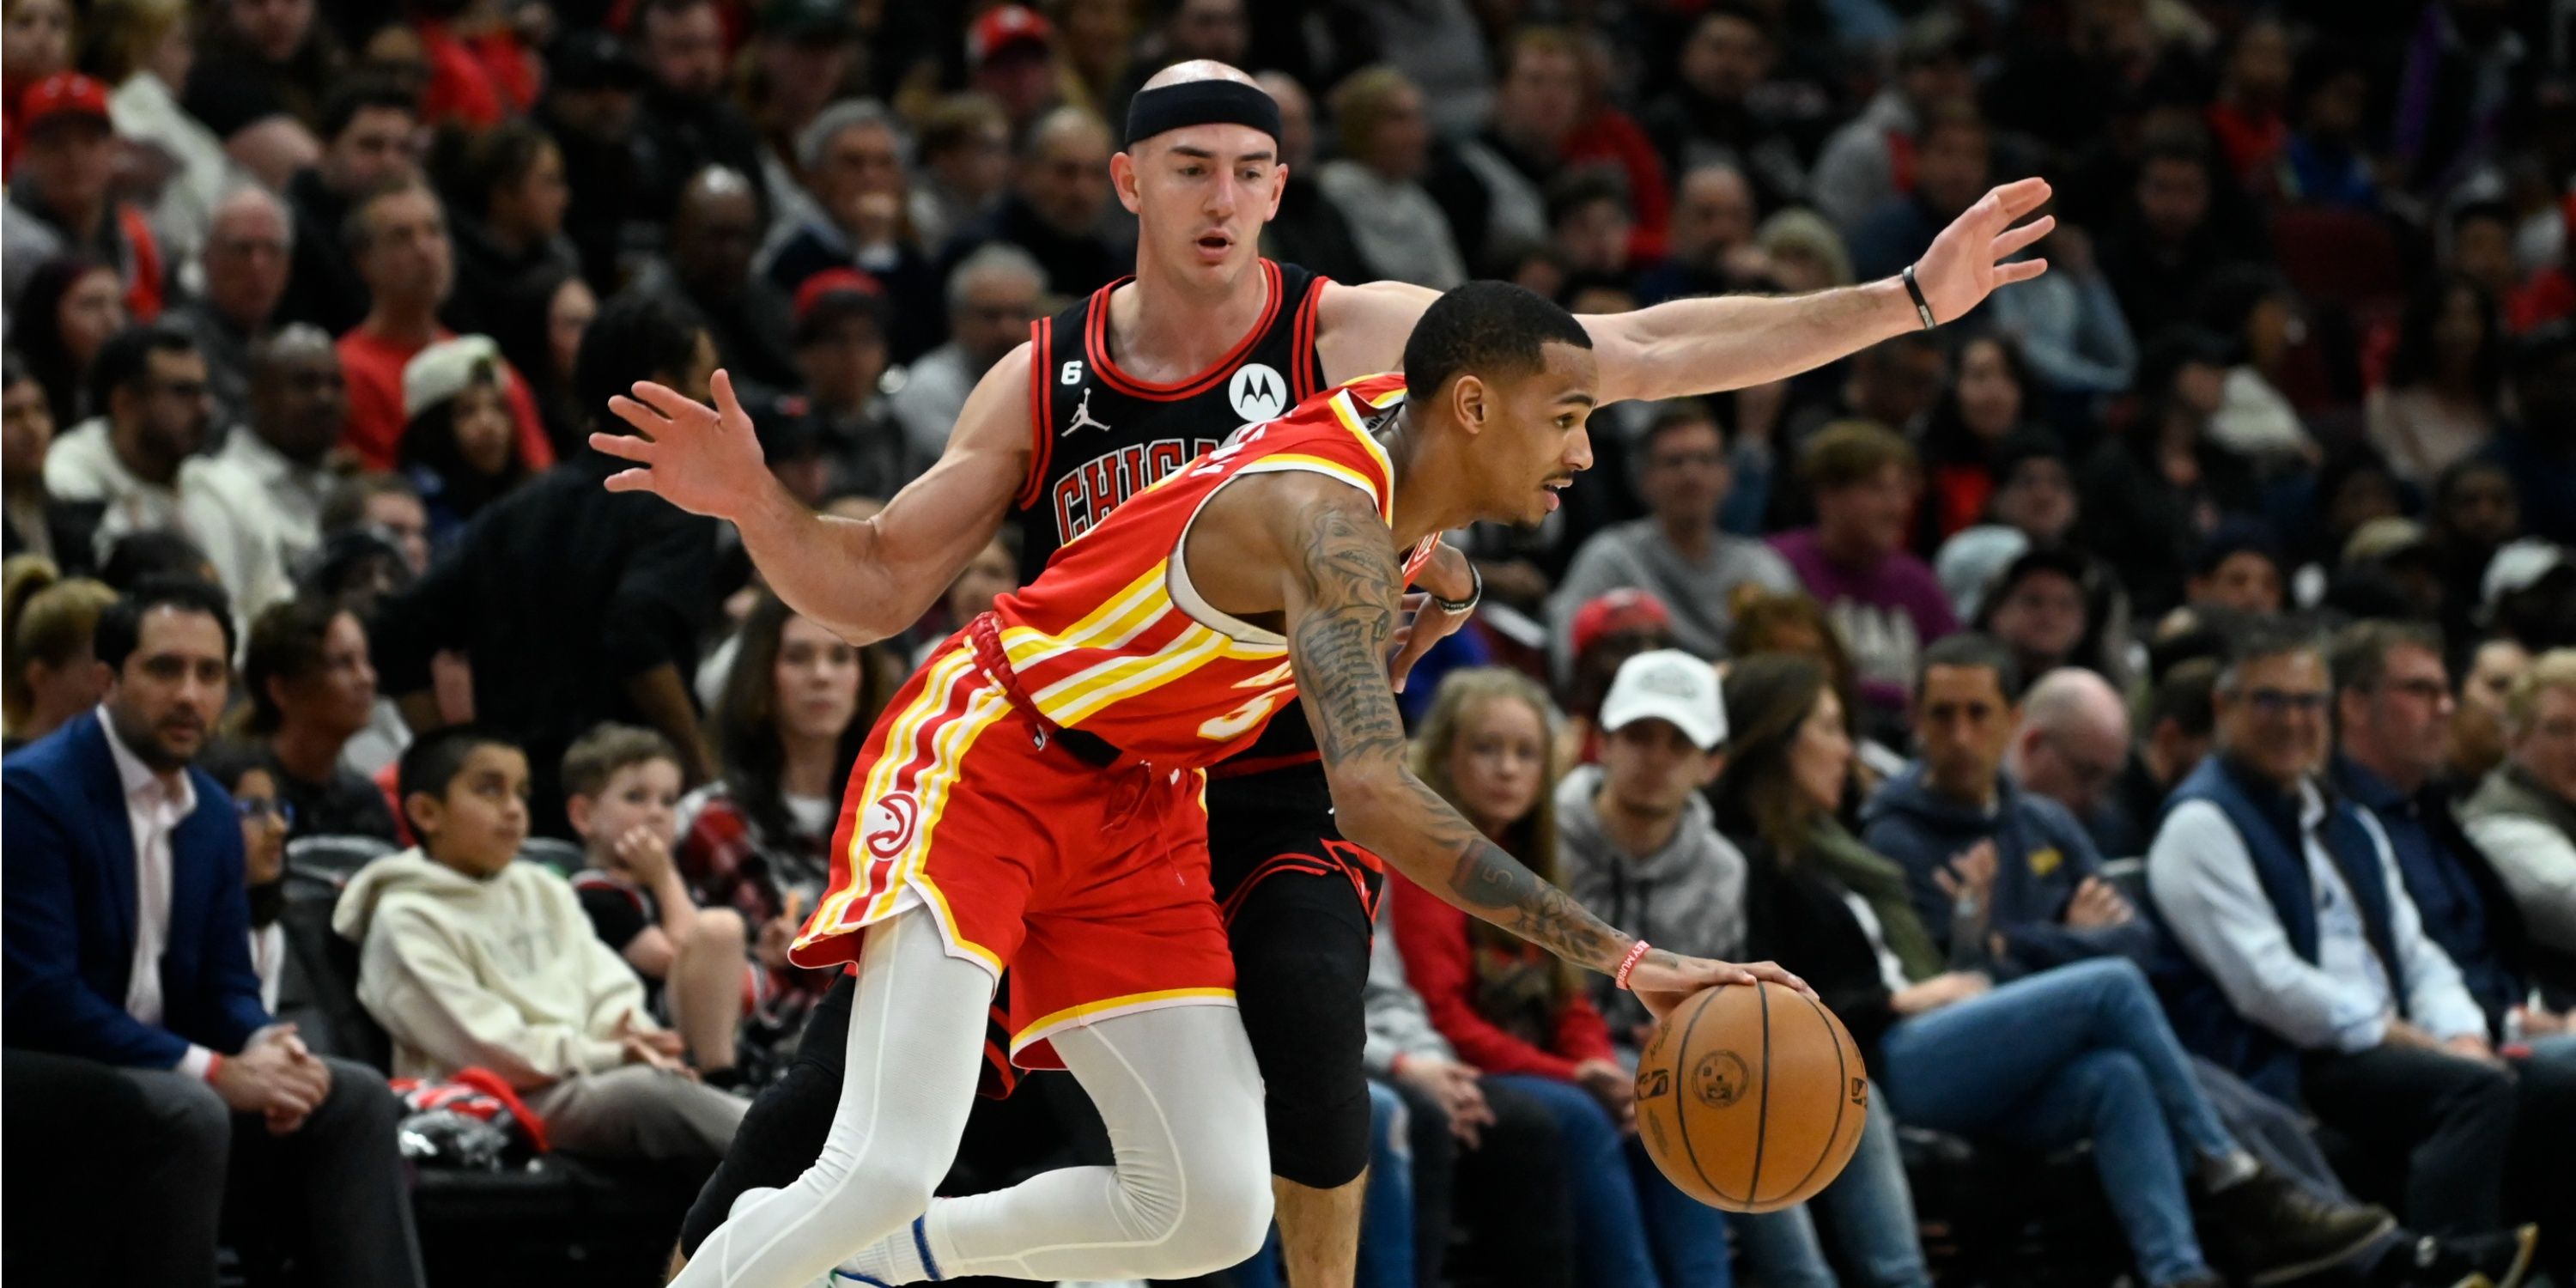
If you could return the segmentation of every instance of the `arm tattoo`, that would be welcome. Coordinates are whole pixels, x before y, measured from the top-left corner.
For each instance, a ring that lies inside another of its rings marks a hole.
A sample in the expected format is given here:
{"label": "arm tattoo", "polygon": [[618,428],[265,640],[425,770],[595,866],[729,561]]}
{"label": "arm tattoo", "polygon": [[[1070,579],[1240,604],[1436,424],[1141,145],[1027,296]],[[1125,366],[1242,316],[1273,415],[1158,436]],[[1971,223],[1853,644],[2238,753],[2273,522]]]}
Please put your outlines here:
{"label": "arm tattoo", "polygon": [[1385,527],[1371,513],[1364,522],[1352,506],[1318,505],[1304,522],[1302,577],[1309,606],[1291,640],[1292,663],[1301,694],[1319,718],[1321,752],[1327,767],[1383,756],[1401,762],[1406,744],[1401,718],[1393,700],[1385,660],[1400,598],[1400,577]]}
{"label": "arm tattoo", "polygon": [[1626,940],[1484,836],[1404,767],[1406,737],[1387,674],[1386,657],[1400,599],[1401,580],[1388,533],[1375,514],[1352,503],[1314,505],[1297,534],[1304,607],[1291,631],[1291,660],[1328,771],[1346,771],[1374,760],[1409,787],[1408,835],[1380,841],[1389,858],[1448,901],[1573,962],[1605,972],[1616,968]]}
{"label": "arm tattoo", "polygon": [[1447,897],[1458,906],[1572,962],[1605,972],[1614,969],[1625,948],[1624,938],[1556,886],[1544,880],[1503,849],[1489,841],[1425,784],[1413,779],[1413,788],[1432,815],[1429,831],[1444,851],[1455,856],[1447,876]]}

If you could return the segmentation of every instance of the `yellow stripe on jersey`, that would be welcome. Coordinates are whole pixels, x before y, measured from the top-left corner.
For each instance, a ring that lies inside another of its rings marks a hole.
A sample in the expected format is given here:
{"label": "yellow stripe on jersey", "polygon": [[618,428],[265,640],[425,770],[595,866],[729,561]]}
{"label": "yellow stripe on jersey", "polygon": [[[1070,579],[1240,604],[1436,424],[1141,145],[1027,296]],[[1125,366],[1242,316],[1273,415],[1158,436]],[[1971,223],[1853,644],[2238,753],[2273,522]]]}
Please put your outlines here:
{"label": "yellow stripe on jersey", "polygon": [[1103,602],[1100,606],[1064,630],[1052,633],[1030,626],[1007,627],[999,633],[1005,652],[1015,671],[1067,650],[1094,647],[1116,648],[1125,644],[1152,624],[1170,604],[1162,592],[1167,562],[1160,562]]}
{"label": "yellow stripe on jersey", "polygon": [[869,890],[868,874],[871,863],[864,852],[865,802],[874,801],[890,790],[896,775],[915,761],[911,748],[925,722],[948,709],[953,685],[972,664],[971,654],[961,647],[938,658],[913,702],[900,713],[888,731],[884,749],[862,786],[862,816],[852,828],[848,852],[843,856],[850,878],[846,888],[827,895],[810,925],[837,928],[851,901]]}
{"label": "yellow stripe on jersey", "polygon": [[1032,694],[1032,699],[1045,715],[1060,725],[1071,726],[1104,707],[1135,692],[1156,687],[1202,667],[1223,655],[1229,638],[1194,621],[1163,648],[1151,654],[1114,656]]}
{"label": "yellow stripe on jersey", "polygon": [[1350,465],[1324,457],[1301,453],[1281,452],[1262,457],[1238,470],[1238,476],[1293,470],[1311,470],[1342,480],[1363,491],[1375,502],[1381,517],[1391,523],[1392,492],[1390,487],[1369,477]]}
{"label": "yellow stripe on jersey", "polygon": [[984,678],[968,700],[966,712],[935,734],[928,768],[916,778],[913,791],[919,806],[919,826],[913,845],[890,867],[886,881],[871,903],[866,916],[872,920],[890,912],[911,879],[920,874],[934,843],[935,833],[959,773],[959,767],[976,738],[1011,708],[998,682]]}

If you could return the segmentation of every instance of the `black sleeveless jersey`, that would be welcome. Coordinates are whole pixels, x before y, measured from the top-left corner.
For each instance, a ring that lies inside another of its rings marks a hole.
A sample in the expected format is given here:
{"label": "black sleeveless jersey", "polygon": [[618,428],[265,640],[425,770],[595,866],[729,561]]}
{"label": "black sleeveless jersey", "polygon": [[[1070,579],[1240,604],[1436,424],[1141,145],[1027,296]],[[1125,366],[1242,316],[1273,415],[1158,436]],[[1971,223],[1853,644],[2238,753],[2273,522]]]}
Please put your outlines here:
{"label": "black sleeveless jersey", "polygon": [[[1051,318],[1032,323],[1030,413],[1033,436],[1031,468],[1014,502],[1022,583],[1034,581],[1059,547],[1106,518],[1123,500],[1216,446],[1242,424],[1271,419],[1325,387],[1315,344],[1317,302],[1326,279],[1298,266],[1262,259],[1259,266],[1267,301],[1257,322],[1231,351],[1201,373],[1171,384],[1151,384],[1125,374],[1109,351],[1109,298],[1124,277]],[[1280,707],[1256,742],[1212,772],[1213,777],[1313,761],[1316,747],[1300,707],[1293,703]]]}

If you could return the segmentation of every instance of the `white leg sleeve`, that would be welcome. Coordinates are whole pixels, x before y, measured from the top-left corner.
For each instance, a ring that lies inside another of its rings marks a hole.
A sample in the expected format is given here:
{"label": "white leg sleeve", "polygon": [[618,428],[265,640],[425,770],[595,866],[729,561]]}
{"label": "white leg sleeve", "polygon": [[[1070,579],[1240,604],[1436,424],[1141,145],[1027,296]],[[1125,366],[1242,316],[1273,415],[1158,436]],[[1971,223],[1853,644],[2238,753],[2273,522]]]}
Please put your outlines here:
{"label": "white leg sleeve", "polygon": [[1052,1044],[1100,1111],[1114,1146],[1115,1168],[1081,1167],[1047,1172],[1002,1192],[933,1202],[924,1225],[940,1277],[984,1275],[1043,1280],[1183,1279],[1235,1265],[1258,1251],[1270,1225],[1272,1203],[1261,1078],[1235,1008],[1209,1005],[1177,1007],[1119,1016],[1056,1033]]}
{"label": "white leg sleeve", "polygon": [[953,1160],[975,1093],[994,978],[980,966],[948,955],[929,913],[917,908],[871,927],[866,936],[849,1030],[847,1073],[833,1126],[818,1161],[786,1189],[748,1192],[673,1283],[674,1288],[805,1288],[824,1277],[841,1258],[904,1226],[923,1210]]}

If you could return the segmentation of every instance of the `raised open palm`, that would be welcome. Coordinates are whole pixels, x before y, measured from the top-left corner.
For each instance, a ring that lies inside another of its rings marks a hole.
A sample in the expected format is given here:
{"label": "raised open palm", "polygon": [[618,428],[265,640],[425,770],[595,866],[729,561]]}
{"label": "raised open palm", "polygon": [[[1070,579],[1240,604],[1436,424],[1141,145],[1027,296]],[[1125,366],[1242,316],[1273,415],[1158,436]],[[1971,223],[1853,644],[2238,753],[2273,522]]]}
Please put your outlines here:
{"label": "raised open palm", "polygon": [[1916,281],[1932,311],[1935,323],[1948,324],[1965,315],[1999,286],[2034,279],[2047,270],[2046,259],[2003,262],[2054,230],[2054,216],[2045,216],[2015,228],[2015,223],[2045,203],[2053,193],[2045,179],[2032,177],[1995,187],[1948,224],[1916,265]]}
{"label": "raised open palm", "polygon": [[637,464],[608,477],[604,485],[612,492],[649,491],[690,512],[730,520],[770,482],[762,448],[724,370],[718,370],[712,378],[713,408],[653,381],[637,382],[632,396],[611,397],[610,410],[634,429],[634,434],[593,433],[589,441],[598,451]]}

